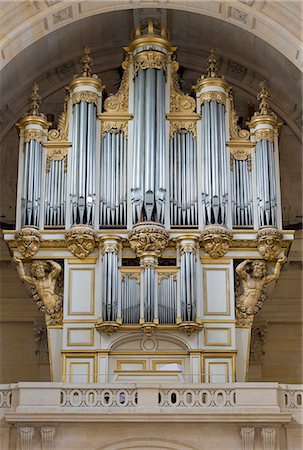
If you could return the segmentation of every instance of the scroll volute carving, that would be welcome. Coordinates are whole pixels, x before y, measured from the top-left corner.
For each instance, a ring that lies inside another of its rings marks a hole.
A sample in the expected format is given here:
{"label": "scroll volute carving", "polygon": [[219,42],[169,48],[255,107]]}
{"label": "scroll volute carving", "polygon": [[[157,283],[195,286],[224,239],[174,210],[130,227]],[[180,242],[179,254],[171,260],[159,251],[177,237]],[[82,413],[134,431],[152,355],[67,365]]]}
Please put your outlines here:
{"label": "scroll volute carving", "polygon": [[93,252],[96,245],[97,236],[95,232],[91,227],[83,225],[76,225],[70,229],[65,235],[66,245],[69,251],[76,257],[80,259],[84,259],[92,252]]}
{"label": "scroll volute carving", "polygon": [[201,241],[204,251],[208,253],[212,258],[218,258],[224,256],[229,249],[230,244],[233,235],[232,232],[222,227],[213,226],[209,226],[202,231],[201,236]]}
{"label": "scroll volute carving", "polygon": [[136,252],[137,256],[139,257],[150,254],[159,257],[167,245],[169,238],[169,234],[164,227],[159,224],[151,223],[147,222],[145,223],[137,224],[129,234],[128,238],[131,249]]}
{"label": "scroll volute carving", "polygon": [[21,259],[14,257],[13,261],[17,264],[17,268],[20,279],[31,287],[32,295],[33,299],[36,304],[38,309],[45,314],[45,319],[46,325],[62,325],[63,305],[63,284],[62,267],[57,262],[50,260],[35,260],[31,265],[29,274],[26,273]]}
{"label": "scroll volute carving", "polygon": [[25,259],[31,258],[39,251],[41,244],[41,236],[40,232],[36,229],[31,227],[25,227],[16,232],[15,237],[16,242],[17,246],[17,249]]}
{"label": "scroll volute carving", "polygon": [[273,228],[264,228],[257,233],[257,238],[258,242],[257,247],[260,254],[264,260],[275,261],[278,257],[282,249],[282,245],[283,235],[277,230]]}

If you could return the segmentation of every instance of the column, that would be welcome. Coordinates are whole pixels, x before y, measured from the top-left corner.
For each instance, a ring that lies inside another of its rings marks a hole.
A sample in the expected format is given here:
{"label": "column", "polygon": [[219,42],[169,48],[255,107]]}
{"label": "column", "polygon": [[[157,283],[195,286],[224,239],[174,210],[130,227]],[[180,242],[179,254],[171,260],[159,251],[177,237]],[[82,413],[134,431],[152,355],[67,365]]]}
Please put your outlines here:
{"label": "column", "polygon": [[52,450],[54,435],[55,437],[55,428],[53,427],[43,427],[40,429],[42,448],[42,450]]}
{"label": "column", "polygon": [[243,450],[252,450],[254,449],[255,429],[251,427],[241,427],[240,433],[242,441],[242,446]]}
{"label": "column", "polygon": [[20,427],[19,430],[20,438],[21,450],[32,450],[33,448],[33,438],[35,430],[34,427]]}
{"label": "column", "polygon": [[275,450],[276,436],[276,428],[268,427],[264,428],[262,428],[261,433],[263,445],[263,450]]}

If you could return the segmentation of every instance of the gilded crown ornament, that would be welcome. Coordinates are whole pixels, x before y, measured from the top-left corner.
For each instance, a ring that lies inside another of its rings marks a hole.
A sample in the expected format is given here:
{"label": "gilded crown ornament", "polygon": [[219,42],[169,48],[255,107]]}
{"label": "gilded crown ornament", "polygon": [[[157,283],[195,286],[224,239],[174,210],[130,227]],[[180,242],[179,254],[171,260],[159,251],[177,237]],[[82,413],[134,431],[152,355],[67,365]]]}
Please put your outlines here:
{"label": "gilded crown ornament", "polygon": [[282,249],[282,244],[283,236],[281,232],[274,228],[268,228],[261,229],[257,234],[257,242],[258,240],[257,247],[259,252],[263,259],[270,261],[273,261],[277,259]]}
{"label": "gilded crown ornament", "polygon": [[147,254],[152,254],[156,256],[161,256],[162,251],[164,250],[168,243],[169,237],[169,233],[165,229],[163,225],[157,223],[149,222],[144,223],[139,223],[134,226],[132,231],[129,233],[128,238],[131,249],[136,252],[138,258]]}
{"label": "gilded crown ornament", "polygon": [[201,240],[203,249],[213,258],[218,258],[224,256],[229,249],[230,243],[233,236],[232,232],[223,227],[218,226],[214,225],[214,226],[211,225],[207,227],[201,233]]}
{"label": "gilded crown ornament", "polygon": [[211,46],[210,51],[208,58],[207,57],[208,67],[206,73],[206,77],[209,78],[217,78],[219,77],[218,72],[218,65],[219,65],[217,56],[216,51],[216,50],[213,46],[212,48]]}
{"label": "gilded crown ornament", "polygon": [[15,238],[17,246],[17,249],[25,259],[31,258],[39,251],[41,244],[41,235],[39,231],[35,228],[31,227],[24,227],[15,233]]}
{"label": "gilded crown ornament", "polygon": [[84,259],[92,252],[93,252],[96,245],[96,241],[97,237],[95,232],[90,226],[82,225],[74,225],[70,230],[66,232],[65,237],[68,250],[76,257],[80,259]]}
{"label": "gilded crown ornament", "polygon": [[265,80],[262,80],[259,85],[261,89],[256,98],[260,101],[259,106],[259,110],[258,115],[271,115],[272,113],[271,109],[268,102],[270,95],[267,89],[267,86]]}

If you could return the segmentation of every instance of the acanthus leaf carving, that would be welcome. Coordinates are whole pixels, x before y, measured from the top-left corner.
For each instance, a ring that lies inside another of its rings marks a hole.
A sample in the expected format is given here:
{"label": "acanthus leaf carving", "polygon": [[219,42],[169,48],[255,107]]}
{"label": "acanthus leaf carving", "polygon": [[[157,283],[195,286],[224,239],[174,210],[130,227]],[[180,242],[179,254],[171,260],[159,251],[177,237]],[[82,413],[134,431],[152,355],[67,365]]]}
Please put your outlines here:
{"label": "acanthus leaf carving", "polygon": [[133,230],[129,233],[128,238],[131,249],[136,252],[137,256],[140,257],[146,254],[153,254],[157,256],[161,256],[161,253],[167,245],[169,238],[169,234],[162,225],[154,223],[147,222],[145,223],[139,223],[133,227]]}
{"label": "acanthus leaf carving", "polygon": [[257,238],[258,242],[257,247],[260,254],[264,259],[269,261],[273,261],[277,259],[282,249],[282,241],[283,237],[282,233],[274,228],[265,228],[260,230],[257,234]]}
{"label": "acanthus leaf carving", "polygon": [[157,51],[149,50],[151,51],[147,51],[141,52],[135,55],[134,60],[134,77],[137,73],[140,69],[158,69],[163,70],[166,75],[167,69],[167,56],[161,52]]}
{"label": "acanthus leaf carving", "polygon": [[183,93],[179,85],[178,76],[177,72],[180,65],[174,60],[171,64],[171,72],[170,95],[170,113],[193,113],[195,109],[196,105],[195,99],[188,94]]}

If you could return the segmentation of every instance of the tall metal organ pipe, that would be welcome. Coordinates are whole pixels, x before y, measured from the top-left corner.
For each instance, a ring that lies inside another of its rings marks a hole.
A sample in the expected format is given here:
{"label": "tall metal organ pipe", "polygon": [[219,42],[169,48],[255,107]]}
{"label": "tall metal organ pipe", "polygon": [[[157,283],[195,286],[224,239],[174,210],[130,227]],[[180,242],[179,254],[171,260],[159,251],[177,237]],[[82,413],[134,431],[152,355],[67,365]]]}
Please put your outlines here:
{"label": "tall metal organ pipe", "polygon": [[103,256],[102,259],[102,317],[103,321],[110,321],[108,322],[116,321],[121,310],[121,279],[118,266],[119,262],[119,240],[112,237],[106,237],[102,239],[102,247],[101,251]]}
{"label": "tall metal organ pipe", "polygon": [[191,239],[185,239],[181,238],[179,244],[179,255],[180,273],[179,277],[180,283],[181,317],[183,321],[195,321],[197,314],[197,304],[196,281],[196,245],[195,238]]}
{"label": "tall metal organ pipe", "polygon": [[179,226],[186,225],[198,225],[198,205],[197,182],[197,150],[196,141],[193,137],[193,133],[183,132],[175,133],[170,141],[169,154],[170,158],[169,162],[170,172],[170,217],[171,225],[175,225]]}
{"label": "tall metal organ pipe", "polygon": [[231,181],[232,213],[232,219],[233,225],[240,226],[253,226],[253,211],[252,188],[252,183],[251,160],[235,160],[233,162]]}
{"label": "tall metal organ pipe", "polygon": [[78,103],[74,104],[73,113],[73,147],[70,153],[71,161],[71,188],[70,193],[72,210],[71,215],[73,224],[86,224],[93,225],[94,216],[96,193],[96,166],[95,162],[96,158],[96,107],[94,103],[89,103],[85,101],[81,101]]}
{"label": "tall metal organ pipe", "polygon": [[134,80],[134,148],[133,153],[134,157],[133,166],[132,193],[132,209],[133,223],[153,220],[164,224],[164,211],[166,198],[165,171],[165,76],[164,70],[151,68],[144,69],[140,68]]}
{"label": "tall metal organ pipe", "polygon": [[201,129],[202,151],[202,209],[203,225],[217,224],[226,225],[227,223],[228,190],[227,175],[227,155],[225,125],[225,105],[216,101],[212,100],[203,102],[202,107]]}
{"label": "tall metal organ pipe", "polygon": [[101,226],[126,226],[126,217],[127,173],[127,140],[123,131],[116,133],[106,132],[101,141],[100,172],[100,209],[99,214]]}

